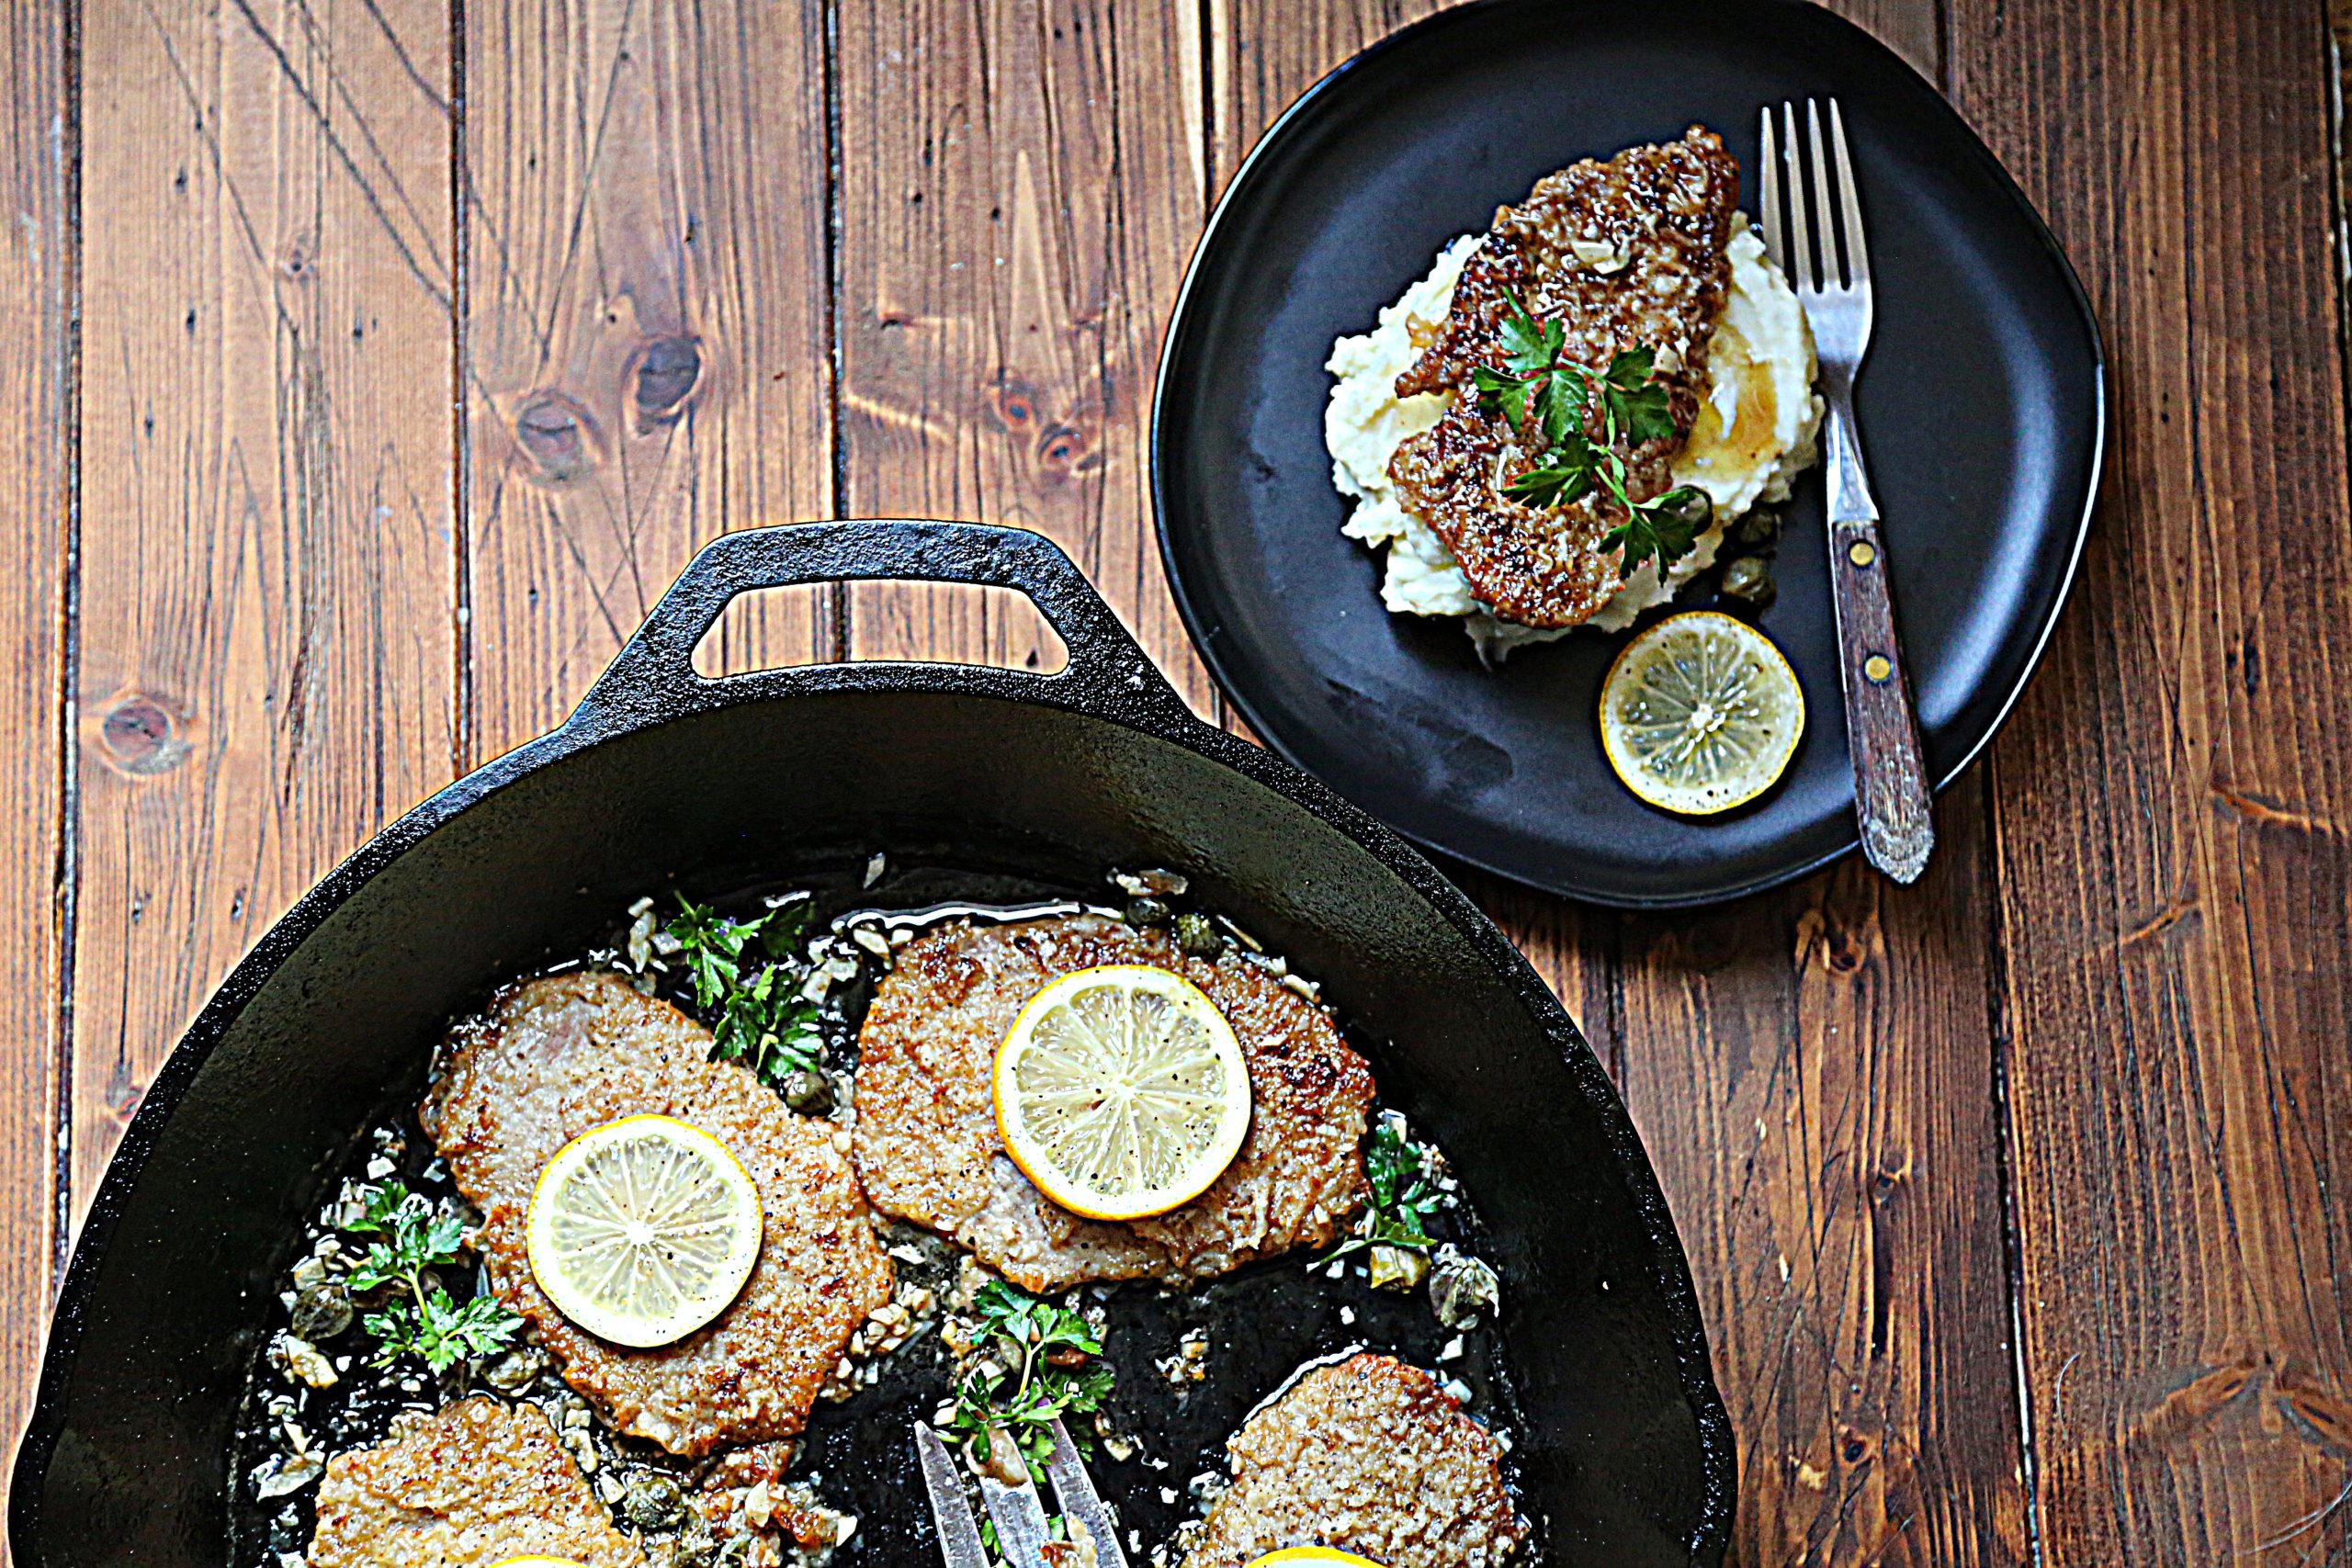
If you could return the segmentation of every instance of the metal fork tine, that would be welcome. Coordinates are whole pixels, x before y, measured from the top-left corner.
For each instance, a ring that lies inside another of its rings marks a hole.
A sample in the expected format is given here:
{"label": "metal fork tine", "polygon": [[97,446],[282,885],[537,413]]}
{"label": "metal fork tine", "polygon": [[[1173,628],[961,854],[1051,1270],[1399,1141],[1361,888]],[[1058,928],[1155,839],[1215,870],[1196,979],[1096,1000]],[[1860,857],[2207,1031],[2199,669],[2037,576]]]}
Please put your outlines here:
{"label": "metal fork tine", "polygon": [[946,1568],[987,1568],[987,1559],[978,1528],[949,1451],[933,1428],[919,1420],[915,1425],[915,1445]]}
{"label": "metal fork tine", "polygon": [[1786,270],[1790,262],[1783,231],[1776,132],[1771,110],[1768,105],[1760,112],[1760,175],[1759,206],[1764,243],[1769,254]]}
{"label": "metal fork tine", "polygon": [[1854,177],[1854,164],[1847,145],[1838,102],[1834,97],[1829,100],[1830,129],[1842,206],[1842,231],[1850,284],[1860,288],[1871,281],[1863,225]]}
{"label": "metal fork tine", "polygon": [[1784,102],[1782,108],[1783,124],[1782,164],[1789,211],[1791,244],[1786,255],[1786,267],[1800,292],[1817,288],[1817,275],[1813,269],[1812,241],[1803,174],[1799,160],[1798,142],[1792,102]]}
{"label": "metal fork tine", "polygon": [[1000,1548],[1010,1568],[1046,1568],[1042,1547],[1048,1538],[1047,1521],[1035,1488],[1025,1476],[1016,1487],[983,1474],[979,1482],[983,1503],[995,1525]]}
{"label": "metal fork tine", "polygon": [[1063,1512],[1083,1525],[1095,1545],[1098,1568],[1127,1568],[1127,1561],[1117,1537],[1115,1525],[1083,1465],[1062,1422],[1057,1418],[1050,1427],[1054,1446],[1046,1466]]}
{"label": "metal fork tine", "polygon": [[1839,224],[1838,209],[1833,202],[1826,150],[1816,100],[1808,99],[1808,137],[1815,187],[1815,212],[1819,230],[1821,288],[1837,288],[1843,286],[1839,266],[1835,253]]}

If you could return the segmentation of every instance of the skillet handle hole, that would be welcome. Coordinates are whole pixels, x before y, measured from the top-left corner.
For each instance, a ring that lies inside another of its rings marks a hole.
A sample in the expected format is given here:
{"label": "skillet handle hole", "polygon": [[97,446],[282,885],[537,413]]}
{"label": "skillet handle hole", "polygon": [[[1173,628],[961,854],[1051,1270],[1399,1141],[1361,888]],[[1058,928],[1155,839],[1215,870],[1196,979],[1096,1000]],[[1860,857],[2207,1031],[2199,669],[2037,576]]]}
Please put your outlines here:
{"label": "skillet handle hole", "polygon": [[750,590],[732,599],[694,650],[693,668],[706,679],[850,660],[982,665],[1047,676],[1060,672],[1068,664],[1067,645],[1028,598],[1014,589],[964,584],[893,581],[803,584]]}

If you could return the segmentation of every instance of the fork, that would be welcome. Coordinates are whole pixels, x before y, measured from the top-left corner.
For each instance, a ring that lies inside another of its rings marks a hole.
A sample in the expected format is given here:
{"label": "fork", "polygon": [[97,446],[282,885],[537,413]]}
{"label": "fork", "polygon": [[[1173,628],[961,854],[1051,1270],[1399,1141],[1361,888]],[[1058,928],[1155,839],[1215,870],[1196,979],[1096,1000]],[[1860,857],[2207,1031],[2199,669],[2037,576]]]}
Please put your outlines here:
{"label": "fork", "polygon": [[[934,1428],[920,1419],[913,1424],[916,1450],[946,1568],[988,1568],[988,1556],[955,1459]],[[1092,1483],[1060,1419],[1050,1426],[1052,1450],[1045,1466],[1066,1518],[1093,1541],[1097,1568],[1128,1568],[1111,1515]],[[1001,1555],[1010,1568],[1062,1568],[1048,1560],[1049,1525],[1039,1496],[1024,1469],[1017,1485],[984,1473],[979,1480],[983,1501],[996,1529]],[[1062,1559],[1066,1564],[1083,1561],[1072,1554]]]}
{"label": "fork", "polygon": [[[1776,137],[1773,110],[1761,110],[1761,210],[1765,244],[1790,278],[1812,324],[1826,413],[1830,565],[1850,758],[1863,850],[1871,863],[1901,884],[1919,876],[1934,845],[1934,831],[1917,719],[1894,625],[1877,507],[1869,486],[1851,401],[1853,382],[1867,350],[1872,323],[1872,288],[1863,225],[1838,103],[1829,98],[1827,140],[1817,101],[1805,102],[1809,159],[1800,160],[1794,103],[1781,104],[1781,134]],[[1810,163],[1812,218],[1808,218],[1804,163]]]}

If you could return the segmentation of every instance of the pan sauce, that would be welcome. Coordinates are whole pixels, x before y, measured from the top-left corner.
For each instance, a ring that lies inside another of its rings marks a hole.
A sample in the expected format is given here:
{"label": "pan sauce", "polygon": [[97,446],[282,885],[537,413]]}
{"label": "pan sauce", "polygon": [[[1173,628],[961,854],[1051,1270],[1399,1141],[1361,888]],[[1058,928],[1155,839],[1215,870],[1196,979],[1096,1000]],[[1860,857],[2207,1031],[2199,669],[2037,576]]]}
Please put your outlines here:
{"label": "pan sauce", "polygon": [[[1133,1558],[1160,1562],[1225,1482],[1224,1440],[1304,1368],[1370,1348],[1434,1370],[1508,1443],[1518,1416],[1496,1329],[1449,1329],[1432,1313],[1428,1293],[1372,1290],[1358,1254],[1339,1278],[1301,1254],[1270,1260],[1182,1294],[1139,1285],[1084,1287],[1072,1297],[1102,1314],[1106,1361],[1118,1374],[1091,1468],[1121,1517]],[[352,1245],[335,1233],[356,1190],[391,1179],[458,1213],[464,1209],[405,1092],[357,1144],[309,1230],[256,1360],[232,1459],[232,1568],[300,1568],[314,1519],[316,1481],[295,1479],[334,1453],[380,1442],[401,1413],[441,1407],[470,1392],[539,1404],[617,1520],[643,1535],[656,1562],[699,1568],[769,1561],[765,1535],[726,1545],[692,1528],[660,1528],[713,1472],[610,1430],[532,1345],[433,1377],[412,1359],[380,1374],[368,1367],[366,1329],[348,1325],[312,1343],[291,1332],[297,1313],[316,1332],[320,1247]],[[954,1361],[936,1332],[938,1304],[954,1292],[959,1257],[929,1233],[893,1221],[881,1235],[899,1269],[897,1331],[867,1334],[854,1369],[816,1408],[776,1502],[836,1519],[837,1541],[786,1548],[799,1567],[916,1561],[933,1550],[904,1437],[910,1421],[933,1416]],[[958,919],[1003,921],[1081,913],[1119,916],[1126,908],[1023,880],[941,867],[865,865],[817,882],[827,1058],[837,1119],[853,1115],[856,1032],[886,954],[924,930]],[[682,993],[646,936],[642,902],[607,944],[547,964],[546,973],[588,965],[616,968],[676,1000]],[[1469,1252],[1479,1244],[1476,1215],[1456,1201],[1433,1227]],[[778,890],[755,886],[726,903],[740,912]],[[1258,944],[1220,916],[1217,929],[1241,952]],[[1380,1070],[1380,1050],[1351,1032],[1349,1038]],[[461,1297],[477,1285],[469,1276],[446,1281]],[[1312,981],[1292,976],[1293,987],[1312,996]]]}

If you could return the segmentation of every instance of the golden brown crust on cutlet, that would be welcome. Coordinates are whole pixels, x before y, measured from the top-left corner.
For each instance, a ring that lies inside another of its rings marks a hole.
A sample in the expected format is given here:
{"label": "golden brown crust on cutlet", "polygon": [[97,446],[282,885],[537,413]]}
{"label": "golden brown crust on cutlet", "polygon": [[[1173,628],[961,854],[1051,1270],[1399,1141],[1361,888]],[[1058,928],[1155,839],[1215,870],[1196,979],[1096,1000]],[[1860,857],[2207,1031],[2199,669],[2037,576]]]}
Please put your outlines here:
{"label": "golden brown crust on cutlet", "polygon": [[[876,1206],[948,1235],[1004,1276],[1033,1291],[1057,1291],[1082,1281],[1148,1278],[1180,1285],[1297,1247],[1327,1246],[1364,1197],[1360,1145],[1374,1089],[1369,1068],[1322,1013],[1260,963],[1234,953],[1214,963],[1182,954],[1168,935],[1091,915],[1000,925],[958,925],[928,933],[905,947],[876,993],[861,1032],[854,1156],[860,1179]],[[1004,1153],[995,1121],[991,1077],[995,1051],[1023,1004],[1056,977],[1102,964],[1145,964],[1178,972],[1204,989],[1233,1025],[1248,1062],[1253,1098],[1251,1131],[1236,1160],[1203,1196],[1164,1215],[1119,1224],[1084,1220],[1058,1208],[1034,1189]]]}
{"label": "golden brown crust on cutlet", "polygon": [[[1538,442],[1480,409],[1471,376],[1476,367],[1505,367],[1498,334],[1513,295],[1540,321],[1563,324],[1566,358],[1600,369],[1621,350],[1656,350],[1676,435],[1618,450],[1627,465],[1626,491],[1638,502],[1669,489],[1671,458],[1683,446],[1709,387],[1705,357],[1730,270],[1726,252],[1738,197],[1738,166],[1716,136],[1695,127],[1679,141],[1631,148],[1608,162],[1587,160],[1543,178],[1521,205],[1501,208],[1485,243],[1462,270],[1444,323],[1396,385],[1399,396],[1452,391],[1454,400],[1434,428],[1406,439],[1389,468],[1405,507],[1430,525],[1455,554],[1476,598],[1501,619],[1535,627],[1573,626],[1590,617],[1621,586],[1620,552],[1600,549],[1600,539],[1624,520],[1623,509],[1598,489],[1560,507],[1533,508],[1505,497],[1502,487],[1536,466]],[[1597,443],[1603,434],[1595,413],[1587,433]]]}
{"label": "golden brown crust on cutlet", "polygon": [[[831,1122],[796,1115],[744,1066],[709,1061],[710,1032],[666,1003],[646,998],[610,974],[577,973],[526,982],[503,992],[481,1020],[460,1029],[447,1071],[422,1112],[463,1194],[485,1214],[481,1245],[495,1293],[532,1325],[571,1383],[621,1428],[684,1456],[795,1436],[856,1326],[890,1297],[894,1276]],[[674,1115],[719,1138],[743,1164],[760,1189],[765,1230],[759,1259],[742,1292],[715,1322],[673,1345],[647,1350],[614,1347],[571,1324],[538,1288],[528,1264],[524,1231],[532,1190],[545,1165],[569,1139],[626,1115]]]}
{"label": "golden brown crust on cutlet", "polygon": [[1239,1568],[1266,1552],[1290,1546],[1326,1545],[1357,1553],[1390,1568],[1492,1568],[1521,1550],[1529,1535],[1503,1480],[1500,1443],[1467,1416],[1430,1373],[1385,1355],[1367,1353],[1308,1372],[1286,1392],[1254,1413],[1227,1444],[1234,1474],[1189,1546],[1182,1568]]}
{"label": "golden brown crust on cutlet", "polygon": [[547,1416],[538,1409],[477,1396],[396,1424],[385,1442],[331,1458],[319,1489],[316,1529],[307,1559],[312,1568],[482,1568],[519,1555],[544,1555],[568,1559],[592,1568],[638,1568],[645,1557],[636,1541],[616,1529],[574,1461],[558,1443]]}

